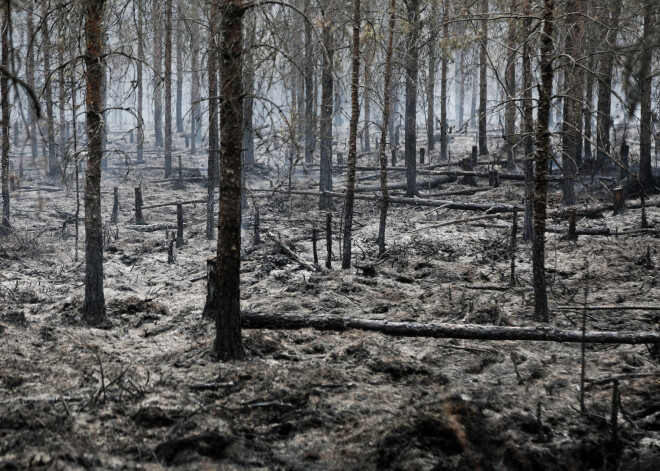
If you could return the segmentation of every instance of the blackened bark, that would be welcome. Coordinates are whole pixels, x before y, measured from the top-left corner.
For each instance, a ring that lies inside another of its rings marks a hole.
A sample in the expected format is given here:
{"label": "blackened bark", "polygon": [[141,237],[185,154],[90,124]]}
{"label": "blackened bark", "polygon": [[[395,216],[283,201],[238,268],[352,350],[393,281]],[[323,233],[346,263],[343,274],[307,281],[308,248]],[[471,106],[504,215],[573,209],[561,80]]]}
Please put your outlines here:
{"label": "blackened bark", "polygon": [[[441,122],[440,126],[441,130],[441,146],[440,157],[443,161],[447,158],[448,142],[447,100],[448,63],[448,48],[445,46],[442,53],[441,78]],[[443,44],[447,45],[449,38],[449,15],[448,0],[444,0],[443,25]],[[432,161],[429,153],[429,163]]]}
{"label": "blackened bark", "polygon": [[[28,40],[26,62],[26,73],[28,86],[33,90],[36,90],[35,83],[35,69],[34,46],[35,31],[34,30],[34,7],[33,0],[28,0],[27,5],[27,36]],[[37,119],[34,103],[30,100],[30,114],[29,131],[31,146],[32,165],[34,165],[38,157],[38,142]]]}
{"label": "blackened bark", "polygon": [[[2,136],[1,175],[2,197],[2,212],[0,230],[11,227],[10,220],[9,168],[10,133],[9,81],[5,73],[0,76],[0,104],[2,115]],[[9,27],[11,23],[10,14],[10,7],[7,3],[3,9],[2,16],[1,50],[2,54],[2,66],[4,70],[10,70],[9,47]]]}
{"label": "blackened bark", "polygon": [[183,75],[184,53],[185,55],[184,47],[183,30],[182,32],[183,25],[180,17],[181,13],[179,13],[176,26],[176,106],[175,110],[176,130],[177,133],[184,133],[182,104],[183,96]]}
{"label": "blackened bark", "polygon": [[581,16],[582,12],[582,0],[569,0],[566,6],[566,24],[568,31],[565,41],[565,50],[569,62],[566,66],[563,95],[564,99],[562,131],[562,164],[564,180],[562,182],[562,188],[563,204],[568,205],[574,205],[576,201],[574,186],[574,180],[576,176],[578,165],[581,161],[582,143],[582,122],[583,76],[581,61],[582,57],[582,39],[583,21]]}
{"label": "blackened bark", "polygon": [[[435,111],[435,85],[437,46],[437,4],[439,0],[431,0],[431,9],[429,19],[430,38],[429,38],[427,96],[427,102],[428,106],[426,123],[427,131],[427,144],[429,152],[435,149],[435,137],[434,133]],[[442,53],[442,65],[445,66],[446,57],[444,51]]]}
{"label": "blackened bark", "polygon": [[55,146],[55,140],[54,115],[52,95],[51,66],[50,58],[51,50],[49,25],[47,19],[49,13],[47,3],[44,7],[44,14],[42,22],[42,42],[43,54],[44,76],[44,99],[46,107],[46,121],[49,176],[59,176],[61,173],[61,167],[58,161]]}
{"label": "blackened bark", "polygon": [[[505,140],[504,149],[508,155],[508,165],[512,166],[515,160],[516,136],[516,43],[517,31],[518,25],[516,19],[512,18],[509,21],[507,39],[507,50],[505,76],[506,95],[505,116]],[[510,13],[513,17],[515,14],[517,0],[511,0]]]}
{"label": "blackened bark", "polygon": [[652,172],[651,163],[652,114],[651,105],[651,88],[653,77],[651,72],[652,68],[652,60],[653,50],[650,43],[651,41],[654,22],[654,14],[655,2],[650,0],[646,0],[644,7],[643,34],[644,40],[642,45],[641,66],[640,76],[641,80],[640,101],[641,108],[640,121],[640,165],[639,174],[640,182],[647,194],[655,192],[655,179]]}
{"label": "blackened bark", "polygon": [[600,42],[602,47],[611,48],[610,50],[604,52],[600,60],[600,65],[598,75],[598,97],[596,123],[597,127],[596,144],[597,144],[596,161],[593,171],[594,173],[598,172],[603,164],[610,156],[611,149],[610,136],[610,130],[612,125],[611,114],[611,98],[612,72],[614,63],[615,55],[613,51],[618,29],[618,24],[622,6],[622,0],[614,0],[614,4],[612,7],[612,15],[609,20],[605,19],[604,29]]}
{"label": "blackened bark", "polygon": [[162,103],[163,98],[162,55],[162,32],[161,11],[157,3],[154,3],[154,8],[152,12],[152,18],[154,31],[153,42],[154,51],[153,52],[153,91],[154,113],[155,145],[158,149],[164,147],[162,115],[163,114]]}
{"label": "blackened bark", "polygon": [[[321,86],[322,90],[320,124],[320,177],[319,188],[320,192],[332,190],[332,125],[333,103],[333,88],[334,84],[332,75],[334,58],[333,41],[333,25],[331,20],[324,16],[322,26],[323,57]],[[332,199],[322,195],[319,200],[319,209],[324,210],[328,210],[332,209]]]}
{"label": "blackened bark", "polygon": [[[243,164],[247,166],[253,164],[255,156],[254,139],[253,116],[254,101],[253,96],[254,92],[255,70],[254,60],[252,50],[255,42],[256,24],[254,19],[251,25],[247,29],[249,33],[246,44],[247,49],[244,54],[244,111],[243,116],[244,120],[243,139]],[[246,201],[246,197],[244,197],[244,202]]]}
{"label": "blackened bark", "polygon": [[553,37],[554,15],[554,0],[544,0],[543,15],[543,30],[541,36],[541,54],[540,65],[542,86],[539,91],[538,120],[536,133],[537,145],[535,173],[534,216],[534,232],[532,250],[534,296],[535,302],[534,319],[540,321],[547,322],[549,318],[547,299],[545,268],[545,236],[547,193],[547,176],[548,162],[550,155],[550,140],[549,121],[553,76]]}
{"label": "blackened bark", "polygon": [[523,85],[523,124],[524,154],[525,195],[524,206],[525,218],[523,232],[523,241],[531,241],[533,237],[533,208],[534,186],[534,167],[533,144],[533,114],[532,91],[532,79],[529,36],[531,28],[531,9],[530,0],[524,0],[523,7],[523,37],[524,39],[522,53]]}
{"label": "blackened bark", "polygon": [[417,99],[419,59],[419,47],[420,21],[419,14],[420,0],[410,0],[406,3],[407,9],[407,17],[409,30],[407,34],[407,42],[406,46],[407,52],[405,65],[406,75],[405,140],[405,148],[406,180],[407,184],[406,195],[410,197],[414,196],[417,192],[416,177],[416,140],[417,136],[416,127]]}
{"label": "blackened bark", "polygon": [[172,173],[172,0],[166,0],[165,10],[165,59],[164,61],[165,71],[164,79],[165,91],[165,178],[169,178]]}
{"label": "blackened bark", "polygon": [[360,0],[353,0],[354,7],[353,22],[352,53],[351,105],[351,116],[349,126],[348,157],[347,158],[347,176],[345,206],[344,231],[342,261],[342,269],[347,269],[351,267],[352,244],[352,228],[354,208],[355,176],[357,155],[356,151],[357,141],[357,129],[360,112],[359,105],[359,77],[360,55]]}
{"label": "blackened bark", "polygon": [[395,26],[396,0],[391,0],[390,9],[388,41],[385,66],[384,79],[384,90],[383,113],[382,131],[381,138],[379,145],[380,177],[382,196],[380,211],[378,239],[379,257],[383,256],[385,252],[385,240],[386,222],[389,203],[389,193],[387,185],[387,156],[385,151],[390,117],[391,86],[393,43],[394,30]]}
{"label": "blackened bark", "polygon": [[584,156],[585,161],[590,161],[593,159],[591,142],[592,138],[593,96],[594,81],[595,77],[592,71],[594,70],[595,60],[592,56],[588,63],[588,69],[585,74],[585,96],[584,119],[584,138],[583,142]]}
{"label": "blackened bark", "polygon": [[305,5],[305,13],[308,18],[306,19],[304,32],[305,36],[304,81],[305,79],[305,120],[304,136],[305,146],[305,162],[309,164],[313,162],[315,123],[315,105],[314,100],[315,96],[314,89],[314,39],[312,35],[312,25],[309,17],[311,0],[306,0]]}
{"label": "blackened bark", "polygon": [[221,152],[222,156],[220,170],[219,227],[217,253],[217,282],[218,304],[216,323],[215,353],[221,361],[243,359],[245,355],[241,337],[240,298],[241,196],[243,117],[243,86],[242,82],[243,42],[243,23],[242,19],[244,12],[242,0],[220,0],[220,66],[221,88],[220,113],[221,127]]}
{"label": "blackened bark", "polygon": [[85,57],[86,75],[87,144],[88,148],[85,193],[85,217],[86,251],[85,295],[83,307],[83,316],[88,323],[97,324],[105,319],[105,310],[103,286],[103,251],[101,205],[101,182],[102,142],[104,131],[104,122],[102,117],[103,105],[104,60],[103,55],[103,18],[106,0],[94,0],[85,3],[85,25],[86,53]]}
{"label": "blackened bark", "polygon": [[464,123],[464,112],[465,90],[465,73],[464,69],[465,65],[465,51],[460,49],[459,54],[458,67],[455,71],[455,77],[457,89],[456,98],[457,96],[456,105],[456,111],[458,122],[458,128],[461,129]]}
{"label": "blackened bark", "polygon": [[215,185],[216,165],[219,155],[218,101],[217,97],[218,93],[217,46],[217,36],[216,25],[218,20],[217,9],[217,0],[210,1],[210,22],[209,41],[207,65],[208,69],[209,120],[209,149],[207,167],[207,201],[206,224],[206,236],[207,240],[213,240],[214,236],[214,193]]}
{"label": "blackened bark", "polygon": [[486,118],[487,104],[487,53],[488,31],[488,6],[489,0],[482,0],[482,25],[480,43],[479,66],[480,75],[479,76],[479,112],[478,133],[479,155],[488,155],[487,140],[487,122]]}
{"label": "blackened bark", "polygon": [[[138,136],[136,162],[140,163],[144,162],[143,152],[144,142],[143,98],[143,73],[144,51],[144,42],[142,34],[137,34],[137,40],[138,60],[136,66],[137,94]],[[144,6],[142,0],[137,1],[138,14],[138,31],[143,31],[144,14],[143,10]]]}

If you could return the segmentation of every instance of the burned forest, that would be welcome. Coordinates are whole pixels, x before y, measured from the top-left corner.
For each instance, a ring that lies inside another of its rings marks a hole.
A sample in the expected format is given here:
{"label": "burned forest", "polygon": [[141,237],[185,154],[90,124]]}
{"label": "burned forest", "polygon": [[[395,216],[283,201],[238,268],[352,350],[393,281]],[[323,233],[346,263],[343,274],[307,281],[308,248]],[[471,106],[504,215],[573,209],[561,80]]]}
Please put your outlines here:
{"label": "burned forest", "polygon": [[658,470],[660,464],[660,3],[647,0],[0,0],[0,143],[2,207],[0,218],[0,470],[509,470]]}

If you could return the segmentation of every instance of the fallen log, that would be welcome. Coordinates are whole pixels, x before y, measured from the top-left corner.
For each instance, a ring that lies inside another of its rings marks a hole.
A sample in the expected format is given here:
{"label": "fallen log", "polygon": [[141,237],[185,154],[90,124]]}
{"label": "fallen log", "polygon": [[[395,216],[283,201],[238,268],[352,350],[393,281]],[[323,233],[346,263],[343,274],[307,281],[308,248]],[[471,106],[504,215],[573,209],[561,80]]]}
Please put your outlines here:
{"label": "fallen log", "polygon": [[[401,204],[417,206],[434,207],[442,207],[447,209],[451,209],[471,211],[482,211],[488,213],[496,213],[513,212],[514,210],[521,211],[523,210],[522,206],[517,206],[498,203],[470,203],[445,200],[403,197],[396,197],[392,196],[390,199],[390,204]],[[318,196],[326,195],[325,196],[341,198],[345,197],[345,193],[296,190],[292,190],[291,194],[297,195]],[[357,194],[353,197],[357,200],[376,201],[381,201],[381,196],[377,195],[359,195]],[[263,189],[253,189],[252,192],[259,193],[267,192],[272,194],[273,190]]]}
{"label": "fallen log", "polygon": [[317,268],[312,264],[306,261],[301,258],[294,252],[284,243],[271,232],[267,232],[267,237],[277,244],[286,255],[300,265],[305,269],[309,271],[317,271]]}
{"label": "fallen log", "polygon": [[205,199],[200,199],[184,201],[176,202],[177,201],[150,205],[144,206],[142,206],[142,210],[148,209],[152,209],[157,208],[169,206],[177,206],[179,203],[184,205],[202,203],[206,203],[206,199],[204,198]]}
{"label": "fallen log", "polygon": [[[417,185],[419,189],[432,188],[443,184],[455,182],[456,178],[455,176],[442,176],[442,177],[426,180],[417,181]],[[355,192],[380,192],[382,186],[378,185],[372,185],[370,186],[356,187]],[[408,187],[406,182],[399,182],[397,183],[392,183],[387,185],[388,190],[404,190]]]}
{"label": "fallen log", "polygon": [[311,328],[323,331],[336,331],[359,330],[377,332],[394,336],[413,337],[448,338],[480,340],[503,341],[544,341],[578,343],[648,344],[660,344],[660,333],[652,332],[630,332],[592,331],[566,330],[543,327],[508,327],[462,324],[426,324],[414,322],[397,322],[328,316],[307,316],[295,314],[279,314],[244,311],[241,315],[242,327],[248,329],[298,329]]}
{"label": "fallen log", "polygon": [[[158,224],[133,225],[124,226],[126,229],[143,232],[152,232],[169,229],[176,230],[176,223],[160,223]],[[186,225],[184,223],[184,228]]]}
{"label": "fallen log", "polygon": [[[578,216],[596,216],[605,211],[615,210],[613,203],[605,203],[592,206],[588,206],[579,208],[575,208]],[[571,208],[563,208],[550,211],[549,210],[548,217],[568,217],[570,213]],[[641,201],[628,201],[626,203],[626,209],[640,209],[642,206]],[[660,198],[648,200],[645,201],[645,207],[660,207]]]}

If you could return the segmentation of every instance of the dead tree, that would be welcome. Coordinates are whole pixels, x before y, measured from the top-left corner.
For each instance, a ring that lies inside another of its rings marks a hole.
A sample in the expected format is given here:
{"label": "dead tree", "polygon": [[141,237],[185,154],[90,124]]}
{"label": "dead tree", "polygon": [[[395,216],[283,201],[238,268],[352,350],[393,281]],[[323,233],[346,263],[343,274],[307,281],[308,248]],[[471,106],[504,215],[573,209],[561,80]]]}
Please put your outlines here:
{"label": "dead tree", "polygon": [[357,139],[357,129],[360,112],[359,105],[359,77],[360,55],[360,0],[354,0],[352,51],[351,107],[352,111],[349,127],[349,132],[346,193],[345,206],[344,232],[342,262],[342,269],[347,269],[351,267],[352,243],[352,230],[354,207],[355,179],[356,165],[357,155],[356,151]]}
{"label": "dead tree", "polygon": [[172,0],[166,0],[165,11],[165,53],[164,64],[165,72],[164,76],[165,94],[165,140],[164,144],[165,150],[165,178],[169,178],[172,173]]}
{"label": "dead tree", "polygon": [[507,157],[509,168],[514,164],[515,155],[514,155],[517,142],[515,142],[516,126],[516,43],[518,24],[515,18],[513,18],[516,8],[517,0],[511,0],[510,9],[510,13],[512,17],[509,21],[507,36],[507,44],[508,48],[506,57],[505,80],[506,95],[505,114],[505,140],[504,149],[507,153]]}
{"label": "dead tree", "polygon": [[[429,152],[435,149],[434,122],[435,124],[435,86],[437,39],[437,5],[439,0],[431,0],[431,8],[428,19],[429,25],[428,73],[427,86],[427,106],[428,106],[426,123],[427,141]],[[445,56],[444,51],[442,55],[444,65]]]}
{"label": "dead tree", "polygon": [[[2,116],[2,136],[1,175],[2,197],[2,217],[0,230],[10,228],[10,209],[9,176],[10,126],[9,83],[7,74],[3,73],[0,77],[0,104]],[[2,14],[2,33],[1,31],[2,66],[4,70],[10,70],[9,45],[9,32],[11,21],[10,4],[5,4]]]}
{"label": "dead tree", "polygon": [[237,360],[245,357],[241,334],[240,305],[240,274],[241,220],[241,192],[243,124],[243,86],[242,82],[243,38],[243,20],[244,10],[242,0],[221,0],[219,4],[220,8],[220,61],[221,91],[220,109],[221,131],[221,154],[219,204],[219,227],[217,251],[217,282],[218,304],[216,322],[216,336],[214,350],[220,360]]}
{"label": "dead tree", "polygon": [[644,40],[642,47],[640,81],[640,102],[641,106],[640,123],[640,144],[639,179],[645,193],[655,193],[655,178],[652,173],[651,158],[652,118],[651,99],[651,89],[653,77],[651,73],[652,67],[652,63],[653,49],[650,43],[652,36],[653,24],[657,25],[654,21],[655,14],[654,9],[658,8],[656,2],[650,0],[646,0],[644,4],[643,36]]}
{"label": "dead tree", "polygon": [[177,11],[179,12],[177,17],[176,38],[176,106],[175,110],[176,132],[179,133],[184,133],[183,118],[183,83],[184,73],[183,69],[185,58],[184,60],[185,49],[184,45],[183,24],[180,10],[181,5],[177,1]]}
{"label": "dead tree", "polygon": [[534,316],[536,320],[547,322],[549,318],[547,299],[545,271],[545,234],[547,195],[547,179],[548,161],[550,157],[550,141],[549,120],[553,78],[553,50],[554,0],[544,0],[543,11],[543,29],[541,35],[540,60],[541,80],[542,84],[539,91],[538,120],[536,135],[537,145],[534,188],[534,231],[532,248],[533,276],[533,282],[535,305]]}
{"label": "dead tree", "polygon": [[532,240],[533,236],[533,212],[534,178],[533,133],[532,73],[531,68],[530,48],[531,16],[531,0],[524,0],[523,5],[523,32],[522,36],[524,41],[522,50],[523,94],[523,118],[522,122],[523,128],[524,170],[525,179],[524,218],[523,240],[528,241]]}
{"label": "dead tree", "polygon": [[55,148],[55,139],[54,118],[52,92],[50,53],[51,55],[50,33],[48,20],[49,10],[49,3],[45,3],[41,27],[44,74],[44,85],[43,94],[46,107],[46,125],[47,141],[46,143],[48,155],[48,175],[55,178],[61,174],[60,162],[58,162],[57,155]]}
{"label": "dead tree", "polygon": [[[329,14],[326,10],[323,15],[322,26],[322,42],[323,46],[322,57],[322,74],[321,83],[322,89],[320,123],[320,173],[319,190],[322,192],[332,190],[332,125],[333,101],[333,69],[334,65],[333,34],[333,30],[334,26]],[[319,210],[329,210],[333,207],[331,198],[322,195],[319,200]]]}
{"label": "dead tree", "polygon": [[479,120],[478,124],[479,150],[479,155],[488,155],[487,140],[487,122],[486,118],[487,106],[487,54],[488,28],[489,0],[481,0],[481,4],[482,8],[481,12],[482,16],[479,60]]}
{"label": "dead tree", "polygon": [[382,195],[380,211],[378,239],[379,257],[383,255],[385,251],[385,237],[387,213],[389,205],[389,193],[387,185],[387,156],[385,152],[387,137],[387,132],[389,128],[391,101],[390,93],[391,89],[392,61],[393,49],[393,40],[395,24],[396,0],[391,0],[390,9],[388,41],[386,56],[384,79],[384,90],[383,113],[382,132],[379,147],[380,173],[380,179]]}
{"label": "dead tree", "polygon": [[[136,65],[137,97],[138,136],[136,162],[140,163],[144,162],[143,152],[144,142],[143,107],[143,73],[144,51],[144,42],[142,34],[137,34],[137,45],[138,59]],[[143,31],[144,14],[143,9],[144,8],[142,0],[136,0],[137,10],[137,22],[138,31]]]}
{"label": "dead tree", "polygon": [[305,100],[305,122],[304,126],[305,158],[306,163],[313,163],[313,153],[315,145],[315,112],[314,73],[315,66],[314,51],[314,40],[312,34],[312,23],[309,17],[311,13],[310,8],[311,0],[306,0],[304,12],[306,16],[304,31],[305,38],[304,59],[304,78]]}
{"label": "dead tree", "polygon": [[407,185],[406,196],[412,197],[417,193],[416,176],[416,142],[417,138],[416,125],[419,58],[420,12],[420,0],[410,0],[406,2],[407,10],[408,31],[406,40],[405,77],[406,94],[405,103],[405,147],[406,181]]}
{"label": "dead tree", "polygon": [[[34,41],[32,40],[35,36],[34,23],[34,4],[33,0],[27,0],[27,37],[31,38],[28,42],[26,60],[26,75],[28,87],[35,91],[35,68],[34,45]],[[29,131],[31,147],[32,163],[34,165],[38,157],[38,142],[37,119],[34,103],[30,102],[29,125]]]}
{"label": "dead tree", "polygon": [[216,24],[218,19],[217,12],[217,2],[213,1],[210,4],[210,19],[209,42],[207,59],[208,75],[209,115],[209,131],[208,135],[209,143],[209,148],[207,168],[207,200],[206,223],[206,236],[207,240],[213,240],[214,236],[214,196],[216,168],[216,163],[219,163],[218,106],[218,102],[217,98],[218,92],[217,49],[217,37]]}
{"label": "dead tree", "polygon": [[[443,25],[443,44],[445,44],[445,48],[443,48],[441,70],[441,117],[440,130],[441,134],[440,141],[441,148],[440,153],[441,160],[447,160],[448,140],[447,105],[447,91],[448,69],[448,49],[446,45],[449,40],[449,25],[448,21],[449,13],[449,0],[444,0]],[[431,158],[429,154],[429,162],[431,162]]]}
{"label": "dead tree", "polygon": [[84,3],[86,50],[85,58],[86,74],[87,145],[88,149],[85,194],[86,270],[85,277],[85,294],[83,308],[83,316],[88,323],[97,324],[105,319],[105,308],[103,286],[103,244],[101,202],[101,164],[103,155],[102,142],[104,132],[103,109],[103,79],[105,63],[103,51],[103,19],[105,7],[105,0],[91,0]]}
{"label": "dead tree", "polygon": [[164,144],[163,135],[163,125],[162,120],[163,111],[162,107],[163,95],[163,81],[162,74],[163,58],[161,13],[162,14],[157,2],[154,2],[152,14],[153,28],[153,85],[154,124],[155,134],[155,147],[162,148]]}
{"label": "dead tree", "polygon": [[568,57],[565,70],[563,110],[562,117],[562,156],[563,178],[562,184],[563,204],[568,205],[574,205],[576,201],[574,186],[574,180],[576,176],[578,166],[581,161],[582,147],[582,113],[584,81],[581,62],[583,45],[582,37],[583,27],[583,9],[582,0],[570,0],[566,6],[566,26],[568,30],[565,40],[565,53]]}

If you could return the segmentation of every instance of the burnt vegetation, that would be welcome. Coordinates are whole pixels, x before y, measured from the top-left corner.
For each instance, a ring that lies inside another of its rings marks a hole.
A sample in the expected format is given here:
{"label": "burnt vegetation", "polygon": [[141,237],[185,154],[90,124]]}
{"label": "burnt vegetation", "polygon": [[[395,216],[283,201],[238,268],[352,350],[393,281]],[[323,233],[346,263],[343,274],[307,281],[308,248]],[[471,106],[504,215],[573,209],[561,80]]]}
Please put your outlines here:
{"label": "burnt vegetation", "polygon": [[660,198],[660,43],[658,2],[651,0],[286,0],[282,1],[180,0],[2,1],[0,40],[0,143],[2,198],[0,221],[0,469],[454,469],[458,470],[543,469],[656,469],[660,459]]}

